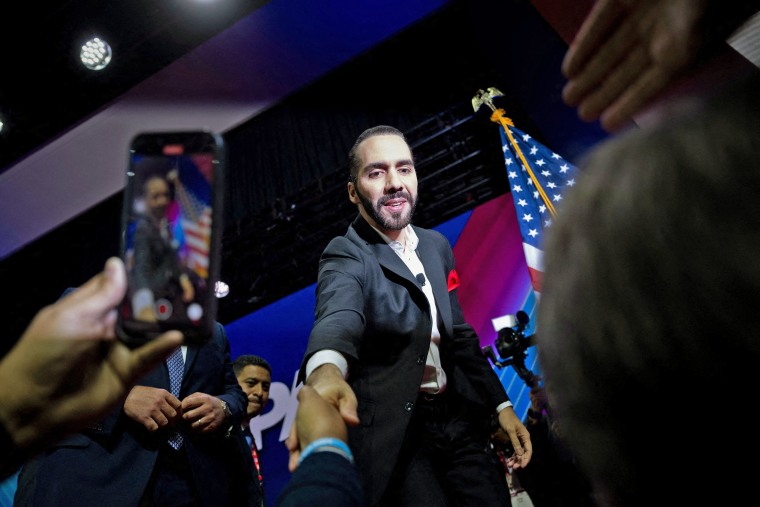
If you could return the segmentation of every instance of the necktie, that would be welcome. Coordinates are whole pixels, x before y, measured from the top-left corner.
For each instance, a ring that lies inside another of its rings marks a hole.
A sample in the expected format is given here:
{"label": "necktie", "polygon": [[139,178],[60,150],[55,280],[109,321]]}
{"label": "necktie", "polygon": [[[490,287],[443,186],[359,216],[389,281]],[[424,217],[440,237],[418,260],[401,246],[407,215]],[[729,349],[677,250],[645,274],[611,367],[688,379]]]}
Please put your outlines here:
{"label": "necktie", "polygon": [[[180,388],[182,381],[184,366],[184,362],[181,347],[177,347],[172,354],[168,357],[166,361],[169,373],[170,383],[170,389],[173,395],[179,397]],[[174,431],[170,431],[168,442],[175,449],[179,449],[183,442],[183,437],[178,433]]]}

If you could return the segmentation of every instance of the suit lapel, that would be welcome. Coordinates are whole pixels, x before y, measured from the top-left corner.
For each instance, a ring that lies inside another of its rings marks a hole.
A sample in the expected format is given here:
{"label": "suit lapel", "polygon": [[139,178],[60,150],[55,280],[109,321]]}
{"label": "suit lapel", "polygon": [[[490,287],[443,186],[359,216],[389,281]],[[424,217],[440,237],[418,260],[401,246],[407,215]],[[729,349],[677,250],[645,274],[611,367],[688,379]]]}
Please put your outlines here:
{"label": "suit lapel", "polygon": [[404,262],[368,223],[360,214],[352,225],[357,233],[370,249],[383,269],[391,272],[409,281],[412,285],[416,285],[416,279]]}
{"label": "suit lapel", "polygon": [[186,376],[193,365],[198,354],[198,346],[187,346],[187,353],[185,363],[185,368],[184,370]]}
{"label": "suit lapel", "polygon": [[[432,236],[429,231],[413,226],[419,240],[417,251],[426,272],[426,276],[432,287],[438,314],[444,328],[439,330],[449,336],[453,336],[452,311],[448,291],[447,278],[448,272],[443,262],[444,256],[437,249]],[[367,222],[359,214],[352,225],[359,236],[371,250],[383,268],[410,282],[412,287],[422,292],[414,276],[406,265]]]}
{"label": "suit lapel", "polygon": [[443,256],[438,252],[430,234],[425,230],[415,227],[415,232],[419,239],[419,244],[417,250],[426,272],[428,280],[432,288],[437,310],[440,320],[443,324],[443,329],[439,329],[442,334],[452,336],[452,316],[446,276],[446,268],[443,263]]}
{"label": "suit lapel", "polygon": [[408,267],[398,255],[394,252],[392,248],[383,242],[382,245],[374,245],[373,248],[375,254],[380,264],[383,268],[392,272],[404,278],[413,284],[417,283],[415,278]]}

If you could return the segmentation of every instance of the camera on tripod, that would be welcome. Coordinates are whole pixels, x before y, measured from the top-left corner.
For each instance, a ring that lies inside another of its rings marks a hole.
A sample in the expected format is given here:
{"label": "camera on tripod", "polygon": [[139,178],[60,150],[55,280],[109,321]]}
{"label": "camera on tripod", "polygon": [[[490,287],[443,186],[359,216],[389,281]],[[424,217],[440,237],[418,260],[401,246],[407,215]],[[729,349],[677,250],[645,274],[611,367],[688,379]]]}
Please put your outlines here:
{"label": "camera on tripod", "polygon": [[497,338],[494,344],[498,353],[498,358],[492,345],[482,346],[482,352],[495,366],[502,368],[511,365],[523,381],[531,388],[538,383],[538,378],[525,366],[526,352],[529,347],[535,344],[535,333],[526,337],[524,332],[530,320],[527,313],[521,310],[515,314],[515,320],[511,326],[504,327],[498,331]]}

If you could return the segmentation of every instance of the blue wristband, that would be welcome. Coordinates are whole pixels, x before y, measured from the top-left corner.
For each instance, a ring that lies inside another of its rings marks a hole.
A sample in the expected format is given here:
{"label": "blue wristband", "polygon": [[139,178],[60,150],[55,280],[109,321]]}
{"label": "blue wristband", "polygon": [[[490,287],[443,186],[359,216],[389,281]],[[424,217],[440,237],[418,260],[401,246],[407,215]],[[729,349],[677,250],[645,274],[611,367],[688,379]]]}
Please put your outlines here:
{"label": "blue wristband", "polygon": [[354,463],[353,455],[347,444],[342,440],[335,438],[321,438],[311,442],[307,447],[302,450],[299,460],[299,465],[310,455],[315,452],[328,451],[334,452],[339,454],[346,458],[349,462]]}

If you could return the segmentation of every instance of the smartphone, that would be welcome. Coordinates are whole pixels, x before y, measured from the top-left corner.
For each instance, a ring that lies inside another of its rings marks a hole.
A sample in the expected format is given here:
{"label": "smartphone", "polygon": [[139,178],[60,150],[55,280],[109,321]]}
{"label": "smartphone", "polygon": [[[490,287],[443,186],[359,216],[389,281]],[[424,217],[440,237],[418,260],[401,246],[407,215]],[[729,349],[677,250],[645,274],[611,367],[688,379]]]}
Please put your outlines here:
{"label": "smartphone", "polygon": [[133,138],[129,147],[121,226],[121,255],[127,270],[128,290],[118,309],[117,334],[128,346],[137,347],[170,329],[184,332],[186,343],[203,343],[211,337],[217,314],[217,299],[214,291],[219,271],[223,207],[223,179],[225,160],[223,140],[219,134],[202,131],[140,133]]}

